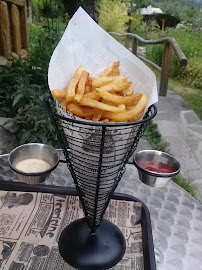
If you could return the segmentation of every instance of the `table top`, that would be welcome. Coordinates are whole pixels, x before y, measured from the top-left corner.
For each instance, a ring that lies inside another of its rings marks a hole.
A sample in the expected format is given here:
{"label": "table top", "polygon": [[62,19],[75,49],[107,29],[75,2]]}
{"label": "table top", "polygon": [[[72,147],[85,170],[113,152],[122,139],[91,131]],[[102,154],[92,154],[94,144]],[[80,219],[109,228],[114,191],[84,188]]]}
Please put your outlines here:
{"label": "table top", "polygon": [[[116,192],[120,192],[126,194],[134,196],[144,202],[150,211],[156,261],[157,267],[158,270],[187,270],[194,269],[198,270],[202,269],[202,251],[201,247],[202,239],[202,205],[183,189],[171,181],[163,188],[153,188],[145,185],[138,179],[137,170],[133,164],[126,165],[126,170],[117,188]],[[67,165],[60,163],[58,167],[54,170],[49,178],[44,184],[49,185],[57,185],[61,186],[74,187],[71,175],[67,168]],[[8,155],[2,155],[0,158],[0,180],[7,181],[19,181],[17,176],[10,168],[8,164]],[[62,151],[59,151],[60,155],[63,156]]]}

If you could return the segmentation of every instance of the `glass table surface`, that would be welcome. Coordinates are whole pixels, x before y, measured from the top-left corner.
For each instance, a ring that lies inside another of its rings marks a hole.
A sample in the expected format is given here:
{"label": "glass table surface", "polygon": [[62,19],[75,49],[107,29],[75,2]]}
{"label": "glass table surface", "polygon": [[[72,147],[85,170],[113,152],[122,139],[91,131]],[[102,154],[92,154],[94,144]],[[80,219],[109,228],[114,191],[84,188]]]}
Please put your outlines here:
{"label": "glass table surface", "polygon": [[[136,168],[133,164],[126,164],[126,170],[115,192],[131,195],[139,199],[146,204],[150,212],[151,217],[153,237],[157,270],[188,270],[193,269],[198,270],[202,269],[202,205],[189,194],[175,183],[171,181],[163,188],[153,188],[145,185],[139,180]],[[42,185],[53,185],[71,187],[75,187],[70,173],[66,164],[60,163],[58,167],[52,172],[50,176]],[[10,168],[8,162],[8,155],[2,155],[0,158],[0,181],[12,181],[17,182],[19,181],[17,176]],[[61,159],[64,159],[62,151],[58,150],[61,156]]]}

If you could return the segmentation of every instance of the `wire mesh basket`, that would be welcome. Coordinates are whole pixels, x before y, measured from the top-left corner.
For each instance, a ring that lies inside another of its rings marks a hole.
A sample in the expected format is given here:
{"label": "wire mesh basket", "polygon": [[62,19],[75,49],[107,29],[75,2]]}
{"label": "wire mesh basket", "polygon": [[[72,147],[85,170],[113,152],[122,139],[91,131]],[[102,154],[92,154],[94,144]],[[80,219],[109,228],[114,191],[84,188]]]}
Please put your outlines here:
{"label": "wire mesh basket", "polygon": [[131,156],[137,147],[139,140],[143,134],[148,122],[156,115],[157,110],[155,105],[150,106],[142,120],[136,122],[124,123],[106,123],[89,121],[77,118],[67,117],[61,114],[60,115],[55,111],[56,106],[59,106],[57,102],[55,103],[52,97],[48,97],[45,103],[55,129],[70,171],[75,184],[78,191],[86,219],[93,234],[99,225],[101,221],[109,202],[110,198],[118,184],[125,170],[125,166]]}

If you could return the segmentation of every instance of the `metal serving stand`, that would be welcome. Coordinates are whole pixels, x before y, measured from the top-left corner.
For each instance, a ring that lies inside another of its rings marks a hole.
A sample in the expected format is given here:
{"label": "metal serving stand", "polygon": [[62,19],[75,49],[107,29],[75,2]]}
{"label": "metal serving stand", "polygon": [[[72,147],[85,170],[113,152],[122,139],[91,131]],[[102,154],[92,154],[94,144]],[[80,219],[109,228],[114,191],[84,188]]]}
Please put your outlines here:
{"label": "metal serving stand", "polygon": [[[147,124],[157,113],[156,107],[153,105],[149,108],[142,120],[136,122],[126,123],[107,123],[87,121],[73,117],[69,117],[56,113],[55,108],[55,103],[50,96],[45,103],[55,129],[65,157],[67,165],[70,171],[81,201],[85,218],[77,220],[64,229],[59,240],[59,247],[60,253],[64,260],[74,267],[84,270],[96,269],[99,270],[111,268],[120,261],[125,252],[125,240],[119,228],[104,219],[103,216],[110,200],[125,170],[125,166],[136,148],[140,138],[143,134]],[[104,243],[108,243],[106,248]]]}

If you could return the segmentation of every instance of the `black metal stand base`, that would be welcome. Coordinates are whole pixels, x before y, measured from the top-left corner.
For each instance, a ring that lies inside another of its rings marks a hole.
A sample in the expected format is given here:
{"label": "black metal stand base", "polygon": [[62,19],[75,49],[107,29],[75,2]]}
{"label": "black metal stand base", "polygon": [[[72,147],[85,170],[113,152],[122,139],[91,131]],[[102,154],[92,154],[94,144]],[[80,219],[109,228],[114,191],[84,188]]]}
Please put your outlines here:
{"label": "black metal stand base", "polygon": [[126,247],[125,240],[122,233],[117,226],[110,222],[104,219],[101,222],[94,235],[92,235],[91,231],[86,221],[86,217],[73,222],[65,228],[60,237],[59,242],[59,250],[61,255],[66,262],[72,266],[80,270],[101,270],[108,269],[112,267],[118,263],[122,258],[125,252]]}

